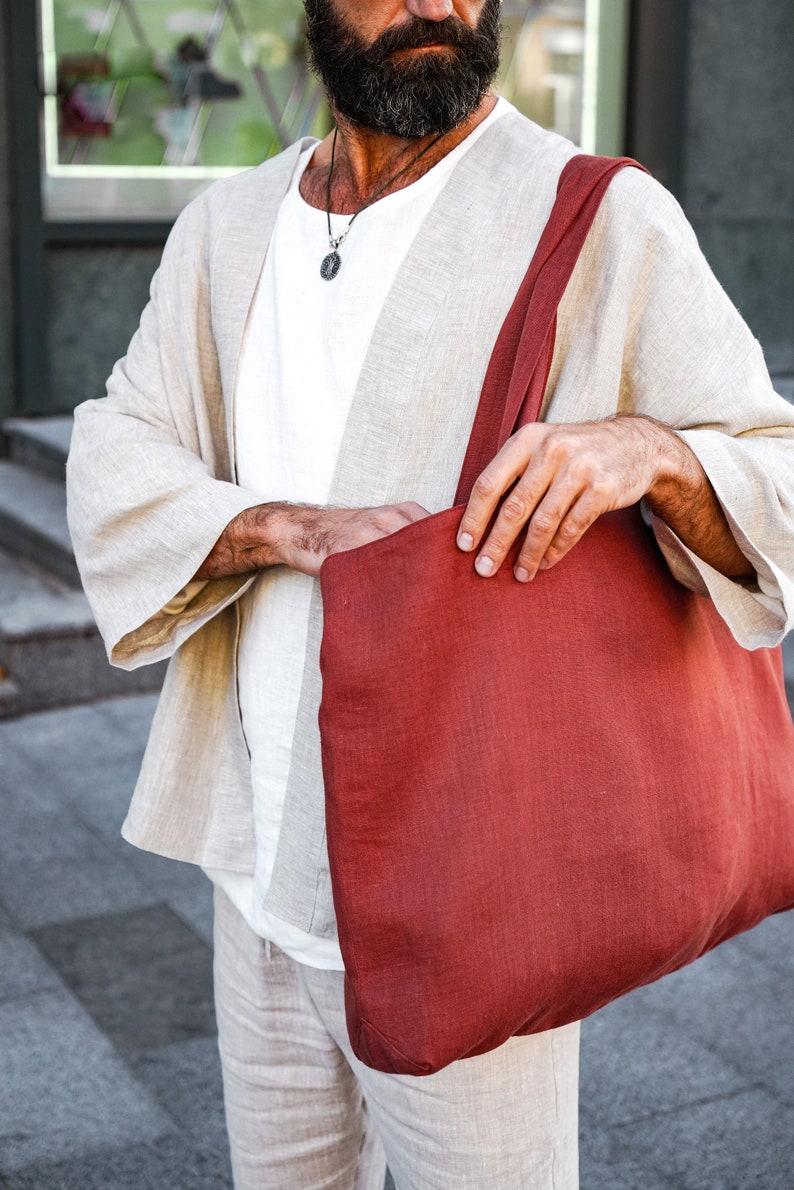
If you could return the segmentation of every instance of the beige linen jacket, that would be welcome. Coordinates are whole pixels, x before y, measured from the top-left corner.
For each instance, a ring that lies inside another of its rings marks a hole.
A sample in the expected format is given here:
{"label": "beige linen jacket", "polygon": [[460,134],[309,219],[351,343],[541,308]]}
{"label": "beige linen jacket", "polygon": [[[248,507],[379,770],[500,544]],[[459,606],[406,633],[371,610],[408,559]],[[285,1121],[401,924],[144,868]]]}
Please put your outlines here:
{"label": "beige linen jacket", "polygon": [[[252,871],[255,848],[249,763],[236,694],[237,602],[254,580],[248,577],[211,581],[175,615],[163,610],[192,577],[227,522],[258,499],[235,483],[233,443],[236,371],[251,305],[277,211],[303,145],[297,145],[253,171],[218,183],[185,210],[170,236],[138,332],[110,378],[107,397],[78,408],[68,474],[70,526],[85,588],[114,664],[131,669],[169,656],[171,661],[124,832],[136,845],[212,868]],[[627,170],[613,182],[561,306],[554,363],[544,406],[545,419],[560,422],[603,418],[620,412],[648,414],[678,429],[700,458],[759,581],[745,585],[725,578],[692,556],[663,524],[653,527],[672,572],[683,582],[712,599],[742,645],[753,648],[779,642],[794,606],[794,412],[772,389],[758,345],[714,279],[676,202],[640,171]],[[510,113],[492,126],[463,158],[416,236],[379,317],[355,394],[333,483],[332,503],[359,507],[415,499],[433,512],[450,505],[489,355],[552,206],[560,169],[575,151],[569,143]],[[327,864],[317,718],[322,610],[315,590],[284,822],[266,908],[307,932],[333,937],[335,926]]]}

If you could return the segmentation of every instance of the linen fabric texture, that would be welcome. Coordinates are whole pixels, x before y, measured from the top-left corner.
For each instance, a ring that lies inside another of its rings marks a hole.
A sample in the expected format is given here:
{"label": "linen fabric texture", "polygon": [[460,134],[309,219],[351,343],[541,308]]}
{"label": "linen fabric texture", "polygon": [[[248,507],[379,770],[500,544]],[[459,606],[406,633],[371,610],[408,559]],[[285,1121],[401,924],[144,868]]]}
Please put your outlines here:
{"label": "linen fabric texture", "polygon": [[[344,248],[344,278],[337,284],[320,283],[317,260],[327,249],[326,212],[309,206],[299,192],[302,175],[317,147],[314,142],[301,155],[279,213],[251,311],[237,378],[235,408],[235,456],[238,481],[262,500],[325,505],[357,380],[381,309],[410,243],[458,161],[497,120],[514,109],[502,99],[473,133],[414,184],[392,194],[363,212]],[[237,684],[243,729],[250,754],[257,853],[254,876],[211,869],[207,874],[221,886],[255,931],[300,961],[343,970],[337,939],[307,935],[262,908],[275,859],[288,780],[314,584],[311,577],[280,566],[263,572],[241,602]]]}
{"label": "linen fabric texture", "polygon": [[[383,1190],[386,1156],[397,1186],[406,1190],[509,1190],[578,1190],[578,1083],[579,1025],[512,1040],[497,1051],[452,1066],[428,1078],[386,1074],[366,1067],[353,1056],[346,1029],[342,972],[320,970],[295,961],[254,934],[220,889],[215,890],[215,995],[235,1190]],[[467,945],[476,953],[478,942],[473,936]]]}
{"label": "linen fabric texture", "polygon": [[[255,846],[249,757],[240,723],[235,674],[239,601],[255,580],[247,575],[208,582],[174,615],[162,610],[189,582],[228,521],[260,498],[236,483],[233,432],[239,355],[275,217],[305,141],[254,170],[217,183],[184,210],[169,239],[138,331],[108,383],[108,396],[77,409],[67,476],[70,526],[84,586],[113,663],[129,669],[167,657],[171,660],[124,833],[135,845],[211,868],[253,872]],[[794,409],[774,393],[757,343],[712,275],[676,202],[652,178],[628,169],[611,184],[559,309],[555,353],[541,417],[561,423],[643,412],[677,428],[701,461],[759,581],[749,585],[728,580],[693,556],[662,523],[653,526],[669,566],[685,585],[709,593],[733,634],[750,648],[779,642],[794,606]],[[412,243],[378,319],[351,407],[329,499],[335,504],[364,506],[415,500],[434,513],[450,507],[491,351],[548,219],[562,166],[576,153],[572,144],[511,112],[489,128],[458,165]],[[336,929],[327,860],[319,736],[321,600],[316,586],[284,819],[266,909],[310,933],[333,938]]]}
{"label": "linen fabric texture", "polygon": [[[731,936],[794,904],[794,736],[778,650],[747,651],[737,644],[710,600],[675,581],[636,506],[601,517],[569,555],[526,587],[511,575],[520,542],[495,577],[484,582],[454,543],[462,506],[434,515],[377,542],[327,558],[320,570],[325,621],[321,658],[323,695],[320,711],[329,853],[345,979],[348,1030],[356,1057],[379,1070],[420,1075],[498,1047],[511,1036],[556,1028],[585,1017],[621,994],[679,968]],[[565,166],[557,201],[529,272],[495,345],[457,495],[465,503],[477,474],[519,425],[535,420],[546,388],[557,307],[606,186],[628,162],[580,157]]]}

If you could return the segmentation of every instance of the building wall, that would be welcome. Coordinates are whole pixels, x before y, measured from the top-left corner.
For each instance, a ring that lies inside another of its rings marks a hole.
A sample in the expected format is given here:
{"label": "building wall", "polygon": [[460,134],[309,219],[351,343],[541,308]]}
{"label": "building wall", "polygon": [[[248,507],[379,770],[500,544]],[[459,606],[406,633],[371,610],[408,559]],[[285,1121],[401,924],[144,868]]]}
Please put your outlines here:
{"label": "building wall", "polygon": [[794,2],[785,0],[690,0],[689,58],[683,169],[682,202],[713,268],[763,344],[772,371],[794,373],[794,153],[790,150],[794,115]]}
{"label": "building wall", "polygon": [[4,20],[4,12],[0,9],[0,417],[14,408],[14,369],[12,303],[11,250],[11,220],[9,187],[8,100],[6,86],[8,77],[7,62],[7,42]]}
{"label": "building wall", "polygon": [[[794,72],[790,55],[794,40],[794,2],[787,0],[688,0],[689,27],[683,155],[678,190],[712,266],[764,345],[772,370],[794,372],[794,155],[788,149],[794,115]],[[88,397],[102,395],[105,378],[135,330],[160,253],[158,246],[112,245],[51,246],[46,250],[46,309],[37,314],[33,335],[40,334],[49,363],[49,392],[36,411],[65,411]],[[8,78],[8,45],[0,26],[0,415],[14,409],[14,338],[9,246],[13,219],[7,167],[9,112],[4,86]],[[0,0],[0,11],[7,13],[6,0]]]}
{"label": "building wall", "polygon": [[114,363],[126,350],[148,297],[149,282],[160,258],[160,247],[138,246],[50,246],[47,251],[46,266],[49,302],[47,324],[47,348],[49,355],[50,410],[69,410],[86,399],[104,395],[106,379]]}

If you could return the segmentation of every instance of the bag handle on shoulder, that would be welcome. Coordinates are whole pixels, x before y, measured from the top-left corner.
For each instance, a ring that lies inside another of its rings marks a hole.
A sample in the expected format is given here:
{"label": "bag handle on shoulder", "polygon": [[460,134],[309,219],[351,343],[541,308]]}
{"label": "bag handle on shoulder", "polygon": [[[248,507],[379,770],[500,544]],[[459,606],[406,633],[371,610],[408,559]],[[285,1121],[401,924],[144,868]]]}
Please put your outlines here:
{"label": "bag handle on shoulder", "polygon": [[579,154],[570,160],[560,174],[556,200],[529,267],[497,338],[483,385],[455,497],[455,504],[467,503],[476,478],[517,428],[538,419],[551,367],[555,343],[557,310],[608,186],[616,173],[629,166],[648,172],[631,158],[611,158]]}

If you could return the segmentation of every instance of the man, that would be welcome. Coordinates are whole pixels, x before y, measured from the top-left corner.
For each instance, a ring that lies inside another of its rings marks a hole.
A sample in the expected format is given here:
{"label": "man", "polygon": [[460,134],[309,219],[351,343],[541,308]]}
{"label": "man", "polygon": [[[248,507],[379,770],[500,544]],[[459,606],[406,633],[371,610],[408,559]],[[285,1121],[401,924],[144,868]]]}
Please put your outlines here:
{"label": "man", "polygon": [[[560,171],[576,149],[528,122],[489,90],[498,62],[499,0],[305,0],[311,50],[335,115],[337,131],[321,144],[306,140],[258,169],[215,186],[186,210],[175,225],[137,335],[109,381],[109,396],[78,409],[69,475],[71,525],[85,584],[114,663],[127,667],[172,658],[124,835],[139,846],[201,864],[216,884],[216,999],[236,1187],[381,1187],[387,1157],[399,1187],[571,1188],[577,1185],[577,1025],[513,1041],[423,1079],[378,1074],[353,1058],[343,1022],[342,977],[325,847],[317,714],[322,621],[316,577],[327,555],[377,539],[450,504],[491,349],[549,215]],[[794,413],[772,391],[758,346],[713,278],[676,203],[643,173],[627,169],[613,182],[560,309],[555,356],[541,423],[518,431],[483,473],[460,523],[458,542],[486,583],[520,534],[523,543],[513,573],[520,584],[561,560],[602,512],[644,500],[660,546],[676,578],[710,597],[744,646],[771,645],[782,637],[793,593]]]}

